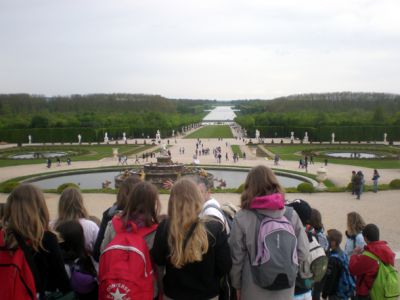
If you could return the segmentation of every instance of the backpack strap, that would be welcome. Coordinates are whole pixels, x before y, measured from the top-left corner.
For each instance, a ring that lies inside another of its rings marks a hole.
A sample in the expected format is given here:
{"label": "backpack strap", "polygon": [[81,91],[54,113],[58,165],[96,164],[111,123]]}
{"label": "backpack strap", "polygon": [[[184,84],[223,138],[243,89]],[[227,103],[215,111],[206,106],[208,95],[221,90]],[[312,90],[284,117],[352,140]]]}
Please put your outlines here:
{"label": "backpack strap", "polygon": [[364,255],[373,259],[378,262],[379,265],[382,262],[381,259],[372,253],[368,251],[363,251],[362,255]]}
{"label": "backpack strap", "polygon": [[192,224],[189,229],[186,235],[185,236],[183,243],[183,249],[185,249],[188,242],[195,229],[197,226],[198,222],[196,222]]}

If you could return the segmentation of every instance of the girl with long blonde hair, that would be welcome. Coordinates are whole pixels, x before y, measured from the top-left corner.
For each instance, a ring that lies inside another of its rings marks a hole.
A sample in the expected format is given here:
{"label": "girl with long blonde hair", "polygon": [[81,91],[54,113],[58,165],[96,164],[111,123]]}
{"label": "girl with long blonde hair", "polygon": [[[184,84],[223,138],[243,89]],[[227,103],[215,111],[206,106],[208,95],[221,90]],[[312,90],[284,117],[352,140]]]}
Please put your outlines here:
{"label": "girl with long blonde hair", "polygon": [[15,188],[8,197],[5,207],[1,231],[4,236],[5,243],[5,247],[12,251],[20,247],[22,248],[17,240],[17,235],[32,251],[33,262],[37,272],[37,278],[35,278],[36,289],[38,293],[42,293],[46,291],[54,291],[57,289],[63,292],[70,292],[69,280],[65,270],[58,242],[56,235],[49,231],[49,212],[42,192],[35,186],[28,184],[22,184]]}
{"label": "girl with long blonde hair", "polygon": [[84,232],[85,242],[85,246],[89,253],[92,253],[95,242],[98,234],[99,228],[96,223],[95,223],[89,219],[89,216],[83,202],[83,198],[81,192],[76,188],[66,188],[62,193],[59,200],[58,207],[58,218],[54,221],[49,224],[53,229],[57,230],[57,227],[62,223],[66,221],[79,221],[82,227]]}
{"label": "girl with long blonde hair", "polygon": [[166,267],[164,279],[163,278],[165,299],[215,299],[218,295],[220,278],[229,272],[231,265],[231,260],[229,248],[227,241],[227,236],[221,223],[211,218],[199,218],[202,209],[204,200],[198,187],[191,179],[181,178],[172,186],[168,207],[168,218],[161,222],[157,230],[151,253],[157,265]]}

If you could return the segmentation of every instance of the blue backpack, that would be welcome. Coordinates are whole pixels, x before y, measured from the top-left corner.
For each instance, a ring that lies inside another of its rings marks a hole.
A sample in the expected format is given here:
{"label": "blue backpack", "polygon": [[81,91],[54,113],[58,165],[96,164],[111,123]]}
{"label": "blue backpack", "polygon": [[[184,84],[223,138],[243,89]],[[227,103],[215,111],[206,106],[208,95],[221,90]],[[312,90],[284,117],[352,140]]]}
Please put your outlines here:
{"label": "blue backpack", "polygon": [[338,259],[341,263],[342,268],[337,288],[337,296],[338,296],[342,299],[347,299],[355,295],[355,281],[354,279],[351,275],[349,271],[349,260],[345,252],[343,251],[340,253],[331,253],[330,257],[334,257]]}

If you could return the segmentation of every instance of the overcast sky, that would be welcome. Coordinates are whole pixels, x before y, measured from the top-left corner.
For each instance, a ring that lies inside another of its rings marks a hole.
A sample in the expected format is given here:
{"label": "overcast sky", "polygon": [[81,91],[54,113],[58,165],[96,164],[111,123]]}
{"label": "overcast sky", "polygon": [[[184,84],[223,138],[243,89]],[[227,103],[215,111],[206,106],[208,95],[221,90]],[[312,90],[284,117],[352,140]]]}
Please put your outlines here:
{"label": "overcast sky", "polygon": [[55,95],[120,92],[158,94],[173,98],[201,98],[216,99],[271,98],[297,93],[346,91],[368,91],[400,93],[400,1],[324,0],[313,1],[259,0],[125,0],[49,0],[45,1],[25,0],[0,0],[0,93],[24,92],[38,94]]}

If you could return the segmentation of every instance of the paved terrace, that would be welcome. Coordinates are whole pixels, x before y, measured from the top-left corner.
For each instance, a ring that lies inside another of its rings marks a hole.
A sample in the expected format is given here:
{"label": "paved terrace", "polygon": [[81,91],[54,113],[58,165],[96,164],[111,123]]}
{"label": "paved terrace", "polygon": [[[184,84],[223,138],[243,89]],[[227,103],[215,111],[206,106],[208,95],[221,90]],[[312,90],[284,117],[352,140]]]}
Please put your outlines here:
{"label": "paved terrace", "polygon": [[[400,222],[397,215],[400,210],[400,191],[386,191],[377,193],[366,193],[362,195],[362,200],[358,201],[349,193],[288,194],[287,199],[301,198],[309,201],[311,205],[321,211],[326,229],[336,228],[344,232],[346,223],[346,214],[351,211],[359,211],[366,221],[376,223],[382,230],[382,239],[387,240],[393,249],[400,252]],[[205,148],[210,148],[210,154],[205,156],[199,156],[200,164],[212,164],[224,166],[234,165],[232,157],[231,144],[240,146],[242,150],[246,152],[247,160],[240,159],[235,165],[251,167],[261,164],[271,167],[275,167],[273,161],[258,157],[240,140],[232,139],[224,139],[220,141],[216,139],[201,139]],[[77,169],[111,166],[117,166],[117,160],[111,157],[95,161],[85,161],[73,162],[70,167],[63,163],[61,167],[54,166],[48,170],[44,164],[26,165],[0,168],[0,181],[20,176],[49,172]],[[327,168],[328,178],[337,185],[343,186],[349,183],[352,170],[362,170],[366,177],[366,183],[370,185],[373,169],[344,165],[329,164]],[[196,139],[183,139],[179,137],[175,139],[170,138],[170,149],[173,161],[184,163],[192,163],[196,145]],[[84,198],[88,209],[91,214],[101,217],[103,211],[115,202],[115,195],[103,194],[85,194]],[[380,171],[380,182],[387,183],[396,178],[400,178],[400,169],[386,169]],[[46,200],[49,206],[52,218],[56,217],[58,194],[46,194]],[[298,166],[298,161],[280,161],[278,168],[303,172]],[[216,198],[222,202],[229,201],[238,204],[240,196],[236,194],[215,194]],[[218,146],[222,147],[222,163],[218,164],[212,154],[212,150]],[[166,212],[168,195],[161,195],[163,213]],[[317,163],[308,167],[309,173],[315,174],[321,163]],[[8,194],[0,194],[0,202],[5,202]],[[135,160],[135,154],[128,159],[128,164],[133,164]],[[179,148],[185,148],[185,154],[180,154]],[[229,161],[225,160],[225,152],[228,152]],[[133,139],[127,142],[133,144]],[[156,161],[154,158],[147,161]]]}

